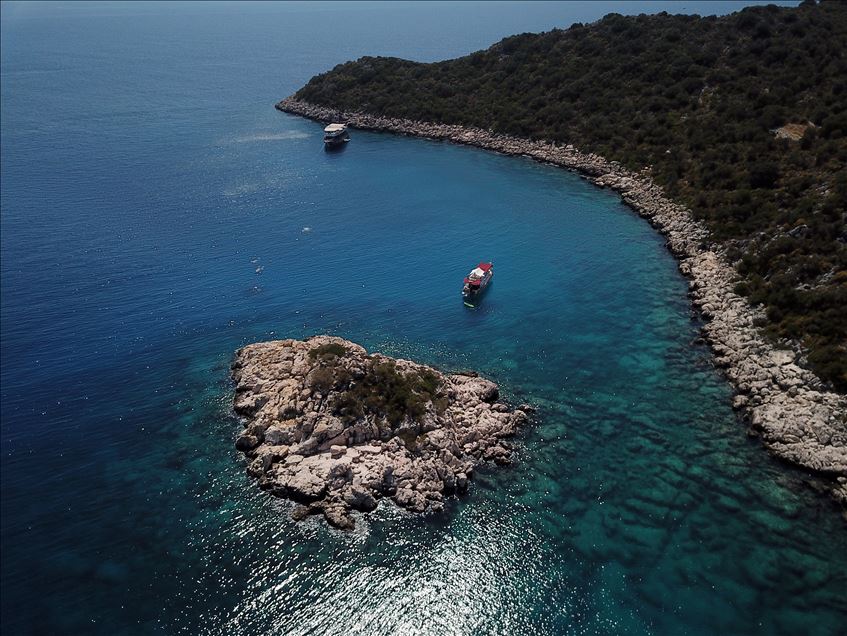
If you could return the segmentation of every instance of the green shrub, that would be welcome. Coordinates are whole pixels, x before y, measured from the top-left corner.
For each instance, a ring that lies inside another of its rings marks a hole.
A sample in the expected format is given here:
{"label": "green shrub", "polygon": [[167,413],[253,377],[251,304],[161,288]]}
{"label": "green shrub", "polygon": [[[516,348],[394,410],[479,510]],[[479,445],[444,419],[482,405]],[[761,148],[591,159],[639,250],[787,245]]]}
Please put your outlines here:
{"label": "green shrub", "polygon": [[309,350],[308,354],[311,359],[326,358],[333,356],[340,357],[346,356],[348,352],[347,348],[343,344],[333,342],[320,345]]}
{"label": "green shrub", "polygon": [[[345,378],[344,391],[337,397],[333,406],[334,412],[350,421],[369,415],[385,420],[389,425],[394,426],[406,419],[414,421],[419,420],[431,404],[438,414],[443,414],[448,405],[448,399],[444,393],[441,381],[437,375],[427,370],[405,373],[399,370],[395,362],[370,360],[363,376],[355,379]],[[335,387],[342,386],[336,379]]]}

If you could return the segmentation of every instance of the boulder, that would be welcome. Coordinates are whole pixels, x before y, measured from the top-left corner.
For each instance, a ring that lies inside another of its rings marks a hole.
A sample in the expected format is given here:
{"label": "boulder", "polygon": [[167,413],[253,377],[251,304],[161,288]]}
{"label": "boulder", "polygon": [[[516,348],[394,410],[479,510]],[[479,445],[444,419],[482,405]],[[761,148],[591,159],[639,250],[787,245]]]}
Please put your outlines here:
{"label": "boulder", "polygon": [[250,451],[254,449],[258,446],[260,442],[255,436],[247,434],[241,434],[237,439],[235,445],[237,450],[244,452]]}
{"label": "boulder", "polygon": [[264,440],[267,444],[276,445],[291,444],[293,441],[291,431],[290,429],[286,429],[276,426],[271,426],[264,431]]}
{"label": "boulder", "polygon": [[306,468],[297,471],[286,480],[286,490],[289,497],[296,501],[307,502],[314,501],[322,497],[326,490],[326,482]]}
{"label": "boulder", "polygon": [[352,508],[363,511],[373,511],[377,506],[377,502],[375,497],[366,489],[359,485],[353,485],[345,492],[343,497],[346,504]]}

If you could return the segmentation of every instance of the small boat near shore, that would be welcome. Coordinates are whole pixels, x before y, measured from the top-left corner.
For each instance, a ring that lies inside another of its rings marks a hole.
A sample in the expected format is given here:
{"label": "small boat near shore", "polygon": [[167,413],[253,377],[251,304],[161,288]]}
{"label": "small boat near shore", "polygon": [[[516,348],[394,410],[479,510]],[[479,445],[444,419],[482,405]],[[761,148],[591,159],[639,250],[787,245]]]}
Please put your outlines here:
{"label": "small boat near shore", "polygon": [[350,141],[347,124],[339,123],[331,123],[324,128],[324,140],[325,148],[333,148],[341,146]]}
{"label": "small boat near shore", "polygon": [[462,291],[463,303],[468,307],[474,308],[477,304],[493,278],[493,263],[489,262],[480,262],[464,279],[464,283]]}

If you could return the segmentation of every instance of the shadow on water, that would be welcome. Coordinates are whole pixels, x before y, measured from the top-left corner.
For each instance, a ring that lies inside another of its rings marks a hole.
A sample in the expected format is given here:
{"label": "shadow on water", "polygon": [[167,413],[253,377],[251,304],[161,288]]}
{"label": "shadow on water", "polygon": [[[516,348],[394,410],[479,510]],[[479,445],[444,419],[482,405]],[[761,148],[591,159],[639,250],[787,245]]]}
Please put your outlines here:
{"label": "shadow on water", "polygon": [[324,152],[331,154],[341,154],[345,150],[348,145],[350,140],[348,139],[340,143],[324,143]]}

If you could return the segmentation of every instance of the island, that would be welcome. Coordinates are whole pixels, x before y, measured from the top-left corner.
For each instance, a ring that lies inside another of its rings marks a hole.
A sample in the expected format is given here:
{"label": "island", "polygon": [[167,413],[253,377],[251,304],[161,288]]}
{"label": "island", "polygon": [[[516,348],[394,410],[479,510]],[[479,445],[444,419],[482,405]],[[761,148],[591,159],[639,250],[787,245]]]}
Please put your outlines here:
{"label": "island", "polygon": [[259,487],[279,497],[298,502],[291,515],[298,520],[321,513],[332,526],[348,530],[356,526],[353,511],[374,511],[380,498],[387,497],[402,508],[419,513],[442,510],[447,496],[465,492],[476,467],[484,461],[505,465],[511,463],[511,448],[503,439],[512,436],[527,421],[531,406],[511,408],[499,400],[498,385],[471,372],[445,374],[428,366],[367,351],[358,344],[333,336],[316,336],[304,341],[291,339],[251,344],[237,351],[231,368],[235,385],[234,410],[246,420],[235,446],[249,458],[248,473],[258,480]]}
{"label": "island", "polygon": [[429,64],[373,56],[336,66],[276,105],[278,110],[322,121],[343,121],[354,127],[447,141],[530,158],[578,172],[599,186],[610,188],[663,235],[689,282],[691,301],[704,321],[703,335],[736,392],[733,403],[752,435],[759,436],[771,454],[823,478],[834,498],[847,508],[847,191],[847,113],[844,109],[843,43],[847,34],[847,4],[807,1],[797,8],[751,7],[722,18],[660,14],[625,17],[614,13],[593,24],[511,37],[466,57]]}

